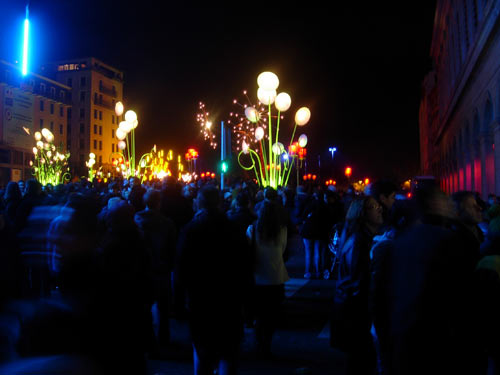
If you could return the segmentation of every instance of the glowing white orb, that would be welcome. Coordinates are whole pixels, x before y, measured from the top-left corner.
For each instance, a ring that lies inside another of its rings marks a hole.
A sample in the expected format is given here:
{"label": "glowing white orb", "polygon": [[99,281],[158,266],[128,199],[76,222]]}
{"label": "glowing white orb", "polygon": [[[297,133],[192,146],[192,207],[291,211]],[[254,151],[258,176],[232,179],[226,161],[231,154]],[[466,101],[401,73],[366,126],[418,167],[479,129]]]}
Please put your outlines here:
{"label": "glowing white orb", "polygon": [[95,154],[91,152],[89,155],[90,159],[95,159],[96,157],[96,155]]}
{"label": "glowing white orb", "polygon": [[42,141],[38,141],[36,144],[38,148],[42,149],[44,147],[44,143]]}
{"label": "glowing white orb", "polygon": [[247,107],[245,110],[245,115],[249,121],[253,123],[257,123],[259,119],[259,114],[257,110],[253,107]]}
{"label": "glowing white orb", "polygon": [[242,147],[242,151],[246,154],[250,153],[249,152],[249,145],[244,141],[243,140]]}
{"label": "glowing white orb", "polygon": [[301,107],[296,113],[295,117],[295,121],[297,125],[302,126],[306,125],[310,119],[311,114],[310,110],[306,107]]}
{"label": "glowing white orb", "polygon": [[36,141],[40,141],[42,137],[42,134],[39,132],[37,132],[36,131],[35,136]]}
{"label": "glowing white orb", "polygon": [[36,155],[38,151],[39,150],[35,147],[33,147],[33,153]]}
{"label": "glowing white orb", "polygon": [[115,108],[115,112],[117,116],[121,116],[122,115],[124,111],[124,107],[122,101],[121,103],[120,101],[116,103]]}
{"label": "glowing white orb", "polygon": [[137,114],[132,110],[128,110],[125,114],[125,121],[126,121],[132,124],[137,120]]}
{"label": "glowing white orb", "polygon": [[136,118],[136,120],[132,122],[132,129],[133,129],[137,128],[138,124],[138,120]]}
{"label": "glowing white orb", "polygon": [[88,162],[88,166],[91,167],[95,164],[95,159],[90,159]]}
{"label": "glowing white orb", "polygon": [[46,141],[50,143],[51,142],[54,140],[54,137],[51,131],[46,128],[45,128],[43,129],[42,129],[41,133],[46,140]]}
{"label": "glowing white orb", "polygon": [[121,121],[119,125],[119,130],[120,128],[123,132],[127,133],[131,131],[133,125],[130,123],[126,121]]}
{"label": "glowing white orb", "polygon": [[281,155],[284,151],[284,147],[282,143],[278,142],[273,144],[272,149],[273,153],[277,155]]}
{"label": "glowing white orb", "polygon": [[261,127],[257,127],[255,130],[255,137],[257,141],[259,141],[263,139],[264,135],[264,129]]}
{"label": "glowing white orb", "polygon": [[268,105],[273,104],[275,99],[277,95],[276,90],[266,90],[268,89],[259,88],[257,92],[257,96],[260,102],[264,104],[264,105]]}
{"label": "glowing white orb", "polygon": [[278,94],[275,100],[275,105],[278,110],[282,112],[286,111],[290,108],[291,104],[291,99],[290,95],[284,92]]}
{"label": "glowing white orb", "polygon": [[120,150],[124,150],[126,147],[126,142],[125,142],[122,140],[121,139],[118,143],[118,147]]}
{"label": "glowing white orb", "polygon": [[275,90],[278,88],[279,84],[279,80],[276,74],[275,74],[271,72],[264,72],[258,75],[257,82],[260,88],[267,90]]}
{"label": "glowing white orb", "polygon": [[307,144],[308,140],[307,136],[304,134],[303,134],[299,137],[298,142],[300,147],[305,148]]}
{"label": "glowing white orb", "polygon": [[117,139],[121,141],[126,138],[127,134],[125,131],[120,128],[117,129],[115,134],[116,134]]}
{"label": "glowing white orb", "polygon": [[210,129],[212,125],[212,122],[208,121],[205,122],[205,127],[208,129]]}

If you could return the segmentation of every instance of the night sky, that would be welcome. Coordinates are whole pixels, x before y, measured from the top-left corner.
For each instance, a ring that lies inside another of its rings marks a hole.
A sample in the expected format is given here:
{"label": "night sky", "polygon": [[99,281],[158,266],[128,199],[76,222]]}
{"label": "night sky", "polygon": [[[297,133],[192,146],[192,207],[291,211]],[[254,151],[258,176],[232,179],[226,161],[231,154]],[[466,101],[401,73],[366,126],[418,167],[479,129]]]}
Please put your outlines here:
{"label": "night sky", "polygon": [[[184,2],[165,2],[160,9],[159,2],[137,1],[132,7],[126,2],[47,0],[30,2],[30,17],[32,25],[32,58],[30,64],[33,71],[46,62],[78,57],[93,56],[125,72],[124,96],[126,107],[137,111],[140,124],[136,134],[139,152],[149,151],[154,142],[161,148],[184,152],[191,145],[200,149],[200,162],[213,171],[219,151],[212,151],[201,138],[196,120],[199,101],[203,101],[217,122],[228,119],[228,114],[236,109],[232,102],[245,88],[255,102],[258,73],[267,70],[275,72],[281,80],[278,92],[285,91],[292,96],[292,106],[281,125],[280,138],[286,144],[291,134],[294,113],[300,106],[308,106],[312,111],[311,122],[297,132],[308,134],[308,168],[311,173],[317,172],[319,156],[323,177],[334,177],[349,163],[355,178],[394,177],[400,179],[417,174],[419,162],[418,113],[422,80],[431,67],[429,55],[436,1],[392,2],[351,2],[342,5],[336,2],[327,10],[323,3],[305,2],[299,7],[283,1],[290,7],[281,9],[276,5],[268,6],[263,2],[232,2],[230,6]],[[20,59],[25,1],[0,0],[0,58],[12,62]],[[335,145],[338,150],[333,161],[327,149]]]}

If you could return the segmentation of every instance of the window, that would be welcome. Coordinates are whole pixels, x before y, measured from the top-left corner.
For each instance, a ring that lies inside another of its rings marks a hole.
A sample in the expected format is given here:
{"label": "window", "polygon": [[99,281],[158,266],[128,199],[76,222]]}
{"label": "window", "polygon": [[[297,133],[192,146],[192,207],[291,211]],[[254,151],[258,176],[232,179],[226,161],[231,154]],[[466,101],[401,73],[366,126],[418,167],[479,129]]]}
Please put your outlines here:
{"label": "window", "polygon": [[63,124],[60,124],[59,127],[59,131],[62,136],[63,133]]}
{"label": "window", "polygon": [[94,149],[97,149],[97,140],[95,140],[93,141],[94,147]]}
{"label": "window", "polygon": [[115,131],[116,130],[112,129],[112,138],[115,138]]}
{"label": "window", "polygon": [[99,135],[102,135],[102,126],[99,126]]}
{"label": "window", "polygon": [[67,86],[72,87],[72,78],[68,78],[67,81]]}
{"label": "window", "polygon": [[97,126],[98,125],[94,124],[94,134],[97,134]]}
{"label": "window", "polygon": [[45,94],[46,90],[46,85],[44,83],[40,83],[40,92],[43,94]]}
{"label": "window", "polygon": [[83,101],[81,102],[85,101],[85,91],[80,91],[80,101]]}
{"label": "window", "polygon": [[99,141],[99,150],[102,150],[102,141]]}
{"label": "window", "polygon": [[99,158],[99,164],[102,164],[102,155],[100,155]]}
{"label": "window", "polygon": [[68,137],[71,133],[71,125],[69,122],[67,125],[67,131]]}
{"label": "window", "polygon": [[85,115],[85,110],[84,108],[80,108],[80,119],[84,119]]}
{"label": "window", "polygon": [[84,134],[84,124],[82,123],[80,123],[80,134]]}
{"label": "window", "polygon": [[50,92],[51,97],[54,98],[56,97],[56,89],[53,87],[51,87]]}
{"label": "window", "polygon": [[44,111],[44,101],[42,100],[40,100],[40,111]]}
{"label": "window", "polygon": [[60,95],[59,93],[60,99],[63,103],[65,99],[65,93],[64,91],[60,91]]}
{"label": "window", "polygon": [[54,123],[52,120],[50,123],[50,129],[53,133],[54,127]]}
{"label": "window", "polygon": [[115,118],[113,114],[112,116],[112,124],[116,123],[115,122]]}
{"label": "window", "polygon": [[94,95],[94,104],[97,104],[98,96],[97,92],[95,92]]}
{"label": "window", "polygon": [[102,104],[102,100],[103,98],[101,93],[99,96],[99,104]]}
{"label": "window", "polygon": [[42,119],[40,119],[40,129],[42,129],[44,125],[44,120]]}
{"label": "window", "polygon": [[115,145],[113,142],[112,147],[112,152],[115,152]]}
{"label": "window", "polygon": [[64,115],[64,107],[62,106],[60,106],[59,113],[60,117],[63,117]]}
{"label": "window", "polygon": [[102,111],[99,111],[99,120],[102,120]]}
{"label": "window", "polygon": [[84,149],[84,139],[80,138],[79,141],[79,147],[80,149]]}
{"label": "window", "polygon": [[86,85],[86,77],[81,77],[80,80],[80,85],[81,87],[85,87]]}
{"label": "window", "polygon": [[94,119],[97,119],[97,113],[98,113],[96,109],[94,111]]}
{"label": "window", "polygon": [[101,79],[99,82],[99,90],[101,90],[102,92],[103,87],[103,83]]}
{"label": "window", "polygon": [[54,114],[54,103],[50,103],[50,114]]}
{"label": "window", "polygon": [[72,108],[68,108],[67,111],[67,119],[70,120],[72,116]]}

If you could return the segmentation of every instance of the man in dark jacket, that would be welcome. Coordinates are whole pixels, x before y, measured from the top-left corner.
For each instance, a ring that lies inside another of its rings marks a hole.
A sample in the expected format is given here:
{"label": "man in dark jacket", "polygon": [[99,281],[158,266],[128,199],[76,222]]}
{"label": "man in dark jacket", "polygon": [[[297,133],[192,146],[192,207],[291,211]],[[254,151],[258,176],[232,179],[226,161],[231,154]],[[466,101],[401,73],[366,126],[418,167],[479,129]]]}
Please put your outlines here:
{"label": "man in dark jacket", "polygon": [[215,187],[207,186],[200,190],[196,199],[197,212],[192,220],[186,225],[181,234],[178,245],[179,267],[179,279],[187,295],[190,329],[193,342],[195,374],[209,374],[217,367],[220,374],[234,373],[236,368],[236,360],[243,331],[242,306],[242,292],[247,278],[252,276],[250,270],[245,268],[242,249],[246,248],[246,239],[240,235],[239,231],[235,230],[224,214],[219,209],[219,192]]}
{"label": "man in dark jacket", "polygon": [[456,217],[452,202],[444,193],[434,188],[416,193],[416,199],[420,214],[420,220],[412,227],[395,240],[392,250],[387,255],[388,275],[386,291],[388,297],[387,317],[389,341],[380,343],[390,358],[385,358],[389,374],[477,374],[482,373],[480,354],[476,350],[477,344],[474,334],[473,293],[472,288],[474,270],[478,260],[478,253],[464,236]]}
{"label": "man in dark jacket", "polygon": [[162,197],[160,191],[149,189],[144,196],[144,201],[146,209],[135,214],[134,220],[140,229],[143,235],[145,245],[151,253],[153,280],[153,296],[154,300],[157,304],[159,316],[159,321],[158,340],[160,345],[164,345],[168,344],[170,339],[169,320],[170,283],[174,257],[176,240],[176,230],[175,225],[172,220],[164,216],[160,211]]}

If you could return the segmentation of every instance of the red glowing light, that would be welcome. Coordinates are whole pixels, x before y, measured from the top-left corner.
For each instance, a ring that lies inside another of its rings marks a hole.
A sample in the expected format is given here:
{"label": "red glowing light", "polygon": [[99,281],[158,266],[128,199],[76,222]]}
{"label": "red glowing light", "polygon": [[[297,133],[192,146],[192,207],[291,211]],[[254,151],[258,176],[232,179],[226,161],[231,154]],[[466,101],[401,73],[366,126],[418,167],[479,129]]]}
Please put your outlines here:
{"label": "red glowing light", "polygon": [[349,178],[352,174],[352,168],[350,167],[346,167],[345,171],[345,175]]}
{"label": "red glowing light", "polygon": [[368,185],[370,182],[369,178],[365,178],[364,183],[366,185]]}

